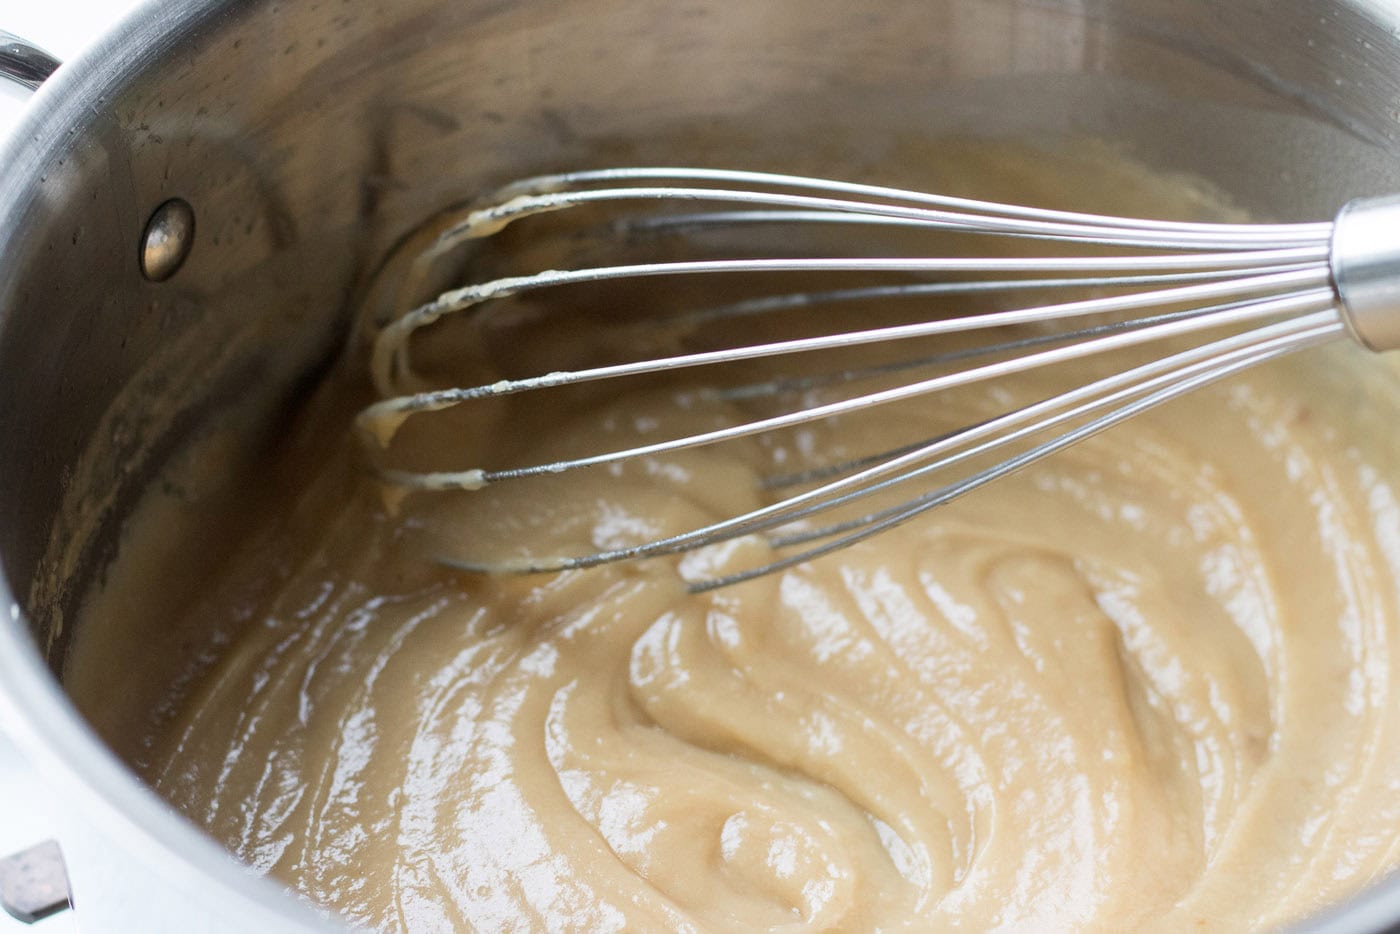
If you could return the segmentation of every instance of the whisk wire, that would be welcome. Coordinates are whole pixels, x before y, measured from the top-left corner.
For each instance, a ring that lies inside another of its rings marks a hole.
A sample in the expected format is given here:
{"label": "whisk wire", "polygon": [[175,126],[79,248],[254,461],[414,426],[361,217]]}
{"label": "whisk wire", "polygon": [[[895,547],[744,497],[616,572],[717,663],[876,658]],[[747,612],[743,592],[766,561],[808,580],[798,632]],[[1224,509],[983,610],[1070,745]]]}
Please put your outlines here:
{"label": "whisk wire", "polygon": [[[671,181],[675,182],[738,185],[747,194],[754,188],[771,187],[812,191],[922,205],[971,214],[1025,219],[1054,224],[1070,224],[1099,229],[1118,228],[1174,234],[1216,233],[1237,235],[1254,240],[1294,240],[1312,242],[1330,237],[1331,223],[1279,224],[1245,224],[1186,222],[1124,217],[1076,212],[966,198],[913,190],[797,175],[740,170],[681,167],[628,167],[543,175],[516,181],[503,187],[484,200],[490,205],[508,204],[521,198],[564,193],[589,185],[604,184],[615,190],[619,183]],[[678,190],[652,187],[654,191]],[[844,200],[844,204],[861,203]]]}

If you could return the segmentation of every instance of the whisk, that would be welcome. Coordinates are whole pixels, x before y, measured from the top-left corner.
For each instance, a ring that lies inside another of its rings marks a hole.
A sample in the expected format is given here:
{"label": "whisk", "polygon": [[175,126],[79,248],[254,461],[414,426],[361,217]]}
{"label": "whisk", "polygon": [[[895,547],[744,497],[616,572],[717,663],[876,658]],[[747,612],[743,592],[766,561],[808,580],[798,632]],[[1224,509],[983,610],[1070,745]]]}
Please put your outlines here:
{"label": "whisk", "polygon": [[[625,222],[623,231],[725,229],[754,225],[875,225],[1059,243],[1050,256],[709,258],[551,270],[465,285],[402,314],[379,330],[371,352],[371,374],[381,399],[359,413],[356,424],[367,445],[387,445],[406,418],[495,397],[572,384],[873,344],[1033,325],[1041,330],[949,353],[936,375],[692,435],[564,460],[508,468],[429,472],[378,468],[381,480],[405,492],[470,490],[527,477],[562,473],[770,432],[1119,349],[1153,343],[1166,347],[1159,357],[948,433],[849,462],[801,471],[769,484],[802,489],[771,504],[676,535],[594,553],[499,562],[443,557],[442,562],[474,572],[546,572],[680,553],[747,535],[765,534],[779,557],[761,566],[690,583],[691,591],[706,591],[774,572],[869,538],[1180,395],[1266,361],[1348,335],[1372,351],[1400,348],[1400,196],[1352,201],[1330,222],[1266,225],[1156,221],[1042,209],[848,182],[759,172],[688,168],[620,168],[533,177],[506,186],[457,217],[413,264],[412,284],[439,258],[470,240],[491,237],[523,218],[595,204],[646,208]],[[836,289],[803,289],[734,302],[706,313],[721,316],[881,297],[1095,289],[1091,297],[539,375],[466,388],[420,389],[411,366],[410,338],[422,328],[504,298],[581,283],[654,277],[824,273],[839,271],[892,275],[888,283]],[[913,480],[924,480],[919,493],[854,517],[820,524],[818,515]],[[1212,332],[1185,350],[1180,339]]]}

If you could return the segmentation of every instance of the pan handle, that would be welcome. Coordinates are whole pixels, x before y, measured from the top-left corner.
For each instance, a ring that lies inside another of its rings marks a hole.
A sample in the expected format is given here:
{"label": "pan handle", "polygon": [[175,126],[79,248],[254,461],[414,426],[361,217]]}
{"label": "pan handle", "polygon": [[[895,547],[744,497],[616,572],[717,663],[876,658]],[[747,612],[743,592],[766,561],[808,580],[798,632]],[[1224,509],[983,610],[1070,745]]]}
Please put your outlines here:
{"label": "pan handle", "polygon": [[32,91],[37,89],[60,65],[60,61],[44,50],[4,30],[0,30],[0,76]]}

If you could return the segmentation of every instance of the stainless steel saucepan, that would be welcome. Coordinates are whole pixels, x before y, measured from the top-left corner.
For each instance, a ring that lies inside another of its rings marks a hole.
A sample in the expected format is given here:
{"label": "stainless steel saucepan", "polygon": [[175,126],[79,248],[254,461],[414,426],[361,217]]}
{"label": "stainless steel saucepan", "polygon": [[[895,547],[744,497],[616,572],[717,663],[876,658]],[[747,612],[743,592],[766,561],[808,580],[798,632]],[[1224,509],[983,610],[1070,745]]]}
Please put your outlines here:
{"label": "stainless steel saucepan", "polygon": [[[240,867],[156,797],[100,739],[102,707],[134,707],[157,696],[182,634],[153,632],[112,644],[112,672],[79,686],[67,661],[79,605],[114,557],[124,521],[145,488],[191,441],[251,410],[227,468],[259,450],[335,352],[356,292],[391,245],[425,217],[498,181],[566,166],[710,163],[787,170],[795,153],[816,154],[825,165],[865,166],[925,137],[1109,138],[1149,165],[1204,176],[1264,218],[1321,219],[1350,198],[1400,189],[1400,4],[1368,0],[887,0],[764,0],[167,0],[147,5],[85,55],[56,69],[15,39],[0,36],[5,73],[39,88],[0,152],[0,718],[74,809],[113,838],[115,849],[159,873],[189,930],[282,930],[325,924],[317,913]],[[1400,880],[1391,880],[1310,924],[1315,931],[1379,931],[1400,923]]]}

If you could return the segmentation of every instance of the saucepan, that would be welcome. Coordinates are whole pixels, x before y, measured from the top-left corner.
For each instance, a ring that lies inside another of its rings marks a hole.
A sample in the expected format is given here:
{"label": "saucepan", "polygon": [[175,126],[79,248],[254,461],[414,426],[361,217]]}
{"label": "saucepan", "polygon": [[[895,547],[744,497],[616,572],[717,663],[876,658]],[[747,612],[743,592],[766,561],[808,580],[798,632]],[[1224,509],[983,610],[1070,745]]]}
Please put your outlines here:
{"label": "saucepan", "polygon": [[[84,596],[103,579],[143,490],[194,440],[231,427],[227,472],[247,469],[337,352],[358,292],[391,246],[436,210],[519,174],[590,165],[709,162],[783,171],[796,153],[817,151],[828,165],[869,164],[912,140],[954,136],[994,139],[1105,139],[1156,169],[1199,175],[1262,218],[1323,219],[1350,198],[1400,189],[1400,5],[1369,1],[1179,0],[764,0],[168,0],[144,6],[83,56],[58,68],[13,38],[0,39],[7,72],[38,89],[0,149],[0,702],[3,723],[75,812],[117,840],[113,855],[150,865],[191,929],[293,930],[332,922],[237,864],[142,785],[94,724],[94,697],[128,706],[156,696],[180,649],[179,634],[150,633],[137,644],[112,645],[110,668],[78,686],[68,658],[76,639],[104,639],[100,617],[77,623]],[[1309,923],[1315,930],[1378,931],[1400,922],[1400,880],[1393,880]]]}

